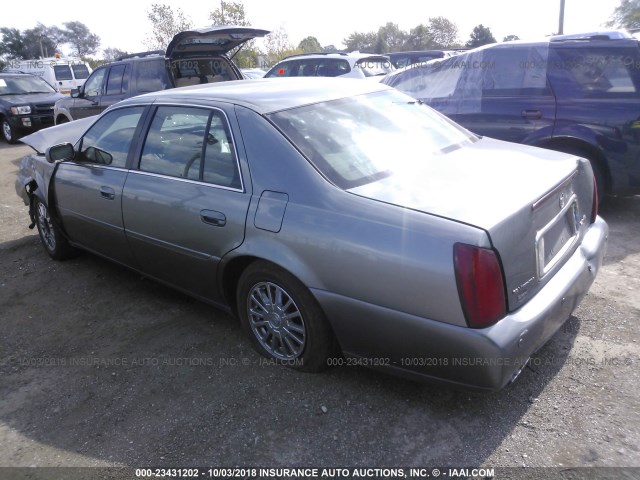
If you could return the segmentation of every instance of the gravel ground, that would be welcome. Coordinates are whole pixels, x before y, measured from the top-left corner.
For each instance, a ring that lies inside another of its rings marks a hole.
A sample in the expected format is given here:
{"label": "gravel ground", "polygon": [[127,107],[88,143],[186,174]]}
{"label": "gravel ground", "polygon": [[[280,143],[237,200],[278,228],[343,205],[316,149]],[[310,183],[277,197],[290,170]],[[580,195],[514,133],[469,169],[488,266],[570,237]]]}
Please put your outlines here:
{"label": "gravel ground", "polygon": [[322,374],[303,374],[269,364],[254,352],[234,318],[88,253],[66,262],[52,262],[41,247],[35,230],[29,230],[27,210],[16,195],[13,186],[19,158],[29,151],[27,147],[0,145],[0,379],[0,467],[46,466],[69,467],[108,466],[327,466],[372,467],[417,466],[555,467],[640,466],[640,411],[638,397],[640,354],[640,197],[610,199],[601,211],[611,230],[607,260],[589,294],[564,327],[538,352],[516,383],[495,394],[471,394],[407,381],[357,367],[335,367]]}

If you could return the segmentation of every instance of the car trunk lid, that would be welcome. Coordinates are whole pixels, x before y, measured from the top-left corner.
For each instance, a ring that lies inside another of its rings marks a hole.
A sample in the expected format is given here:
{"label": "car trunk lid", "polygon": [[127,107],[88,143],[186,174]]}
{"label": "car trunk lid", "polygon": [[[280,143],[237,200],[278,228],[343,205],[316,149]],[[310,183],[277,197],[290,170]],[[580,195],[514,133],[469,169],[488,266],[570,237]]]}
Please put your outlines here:
{"label": "car trunk lid", "polygon": [[249,27],[233,26],[211,26],[205,28],[181,32],[175,35],[169,44],[166,51],[166,57],[171,60],[181,59],[199,56],[217,56],[225,54],[242,44],[256,37],[263,37],[269,33],[269,31]]}
{"label": "car trunk lid", "polygon": [[541,288],[577,247],[588,226],[593,200],[593,177],[588,161],[564,154],[485,138],[469,146],[438,155],[427,155],[418,170],[406,175],[394,175],[348,191],[365,197],[443,217],[481,228],[486,231],[500,258],[505,276],[507,302],[510,312],[520,307]]}

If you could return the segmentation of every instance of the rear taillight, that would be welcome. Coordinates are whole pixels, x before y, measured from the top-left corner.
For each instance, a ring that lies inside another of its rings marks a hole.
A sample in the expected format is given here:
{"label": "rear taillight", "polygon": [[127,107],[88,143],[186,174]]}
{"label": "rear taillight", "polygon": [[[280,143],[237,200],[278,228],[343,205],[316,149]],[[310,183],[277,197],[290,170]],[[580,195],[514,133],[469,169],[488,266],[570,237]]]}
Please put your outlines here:
{"label": "rear taillight", "polygon": [[506,315],[506,305],[504,280],[499,259],[493,250],[460,243],[455,243],[454,248],[454,266],[459,294],[462,306],[468,325],[474,328],[483,328],[493,324]]}
{"label": "rear taillight", "polygon": [[591,223],[594,223],[598,214],[598,206],[599,200],[597,192],[597,184],[595,176],[594,175],[593,188],[593,200],[591,213],[590,220]]}

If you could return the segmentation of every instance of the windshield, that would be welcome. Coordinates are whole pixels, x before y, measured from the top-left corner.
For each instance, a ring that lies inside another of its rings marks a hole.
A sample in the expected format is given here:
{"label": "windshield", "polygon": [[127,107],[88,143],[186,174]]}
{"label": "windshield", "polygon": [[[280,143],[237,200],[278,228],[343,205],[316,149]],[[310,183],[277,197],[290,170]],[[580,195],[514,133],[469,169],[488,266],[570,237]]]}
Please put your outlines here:
{"label": "windshield", "polygon": [[370,57],[361,59],[356,62],[356,68],[360,68],[363,72],[366,77],[376,76],[381,75],[385,75],[396,69],[391,64],[390,60],[384,57]]}
{"label": "windshield", "polygon": [[418,165],[442,153],[450,151],[469,141],[474,141],[476,137],[434,110],[399,92],[389,91],[364,95],[305,106],[272,114],[268,116],[315,166],[323,175],[340,188],[348,189],[374,182],[382,178],[414,171]]}
{"label": "windshield", "polygon": [[6,76],[0,78],[0,95],[24,94],[33,93],[55,93],[54,89],[42,79],[38,77],[30,75]]}

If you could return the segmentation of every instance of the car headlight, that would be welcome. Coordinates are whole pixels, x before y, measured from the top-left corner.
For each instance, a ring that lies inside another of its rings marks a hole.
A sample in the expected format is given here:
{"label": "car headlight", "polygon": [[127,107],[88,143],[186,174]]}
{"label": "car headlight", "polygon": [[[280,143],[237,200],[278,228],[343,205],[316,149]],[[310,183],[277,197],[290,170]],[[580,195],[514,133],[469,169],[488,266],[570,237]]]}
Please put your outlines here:
{"label": "car headlight", "polygon": [[31,107],[28,105],[24,105],[26,106],[21,106],[11,107],[11,112],[15,115],[19,115],[30,114],[31,112]]}

